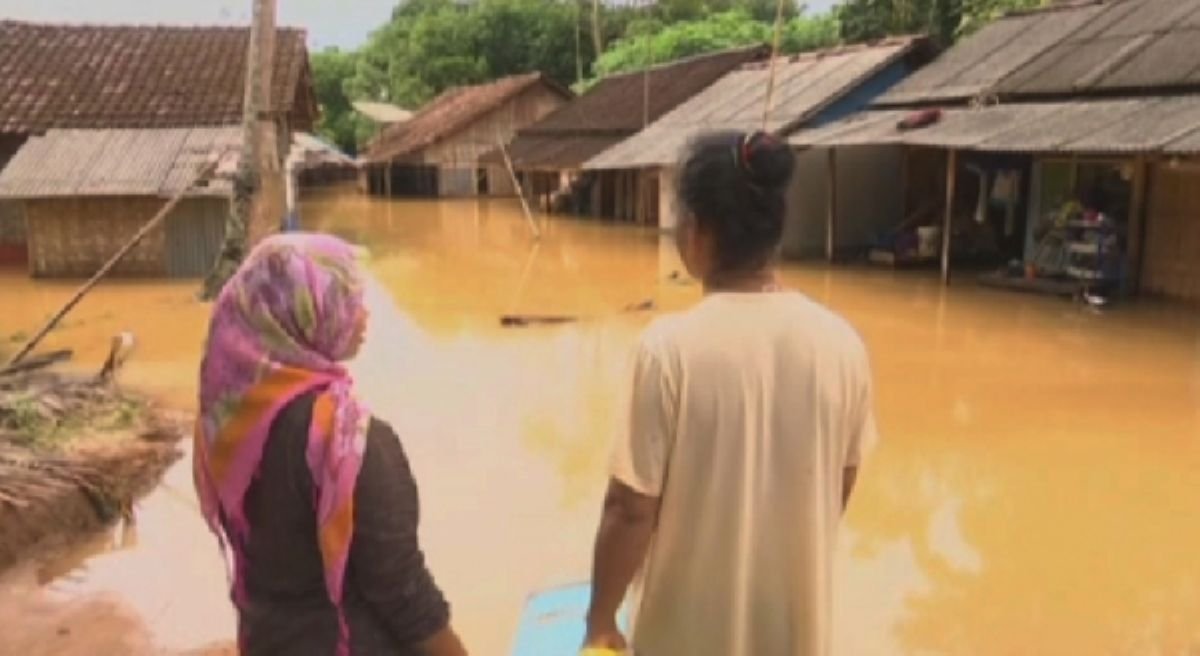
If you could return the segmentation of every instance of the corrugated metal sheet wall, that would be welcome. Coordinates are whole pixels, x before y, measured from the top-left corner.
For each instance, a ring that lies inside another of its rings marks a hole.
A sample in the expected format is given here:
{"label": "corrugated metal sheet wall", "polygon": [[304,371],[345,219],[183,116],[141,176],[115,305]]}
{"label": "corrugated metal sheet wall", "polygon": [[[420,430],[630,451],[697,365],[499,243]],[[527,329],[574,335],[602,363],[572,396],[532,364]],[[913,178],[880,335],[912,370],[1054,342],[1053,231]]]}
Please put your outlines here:
{"label": "corrugated metal sheet wall", "polygon": [[167,275],[178,278],[199,277],[205,276],[217,258],[224,238],[226,217],[229,211],[229,203],[216,199],[196,199],[183,202],[168,219],[166,240],[167,258]]}

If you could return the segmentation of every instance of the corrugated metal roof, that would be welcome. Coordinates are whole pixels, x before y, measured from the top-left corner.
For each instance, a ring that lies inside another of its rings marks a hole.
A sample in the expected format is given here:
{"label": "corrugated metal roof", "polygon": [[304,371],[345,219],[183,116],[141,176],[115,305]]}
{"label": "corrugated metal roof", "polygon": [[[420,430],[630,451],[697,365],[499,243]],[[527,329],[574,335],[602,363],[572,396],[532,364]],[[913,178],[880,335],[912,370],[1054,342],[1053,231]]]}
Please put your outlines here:
{"label": "corrugated metal roof", "polygon": [[[522,136],[509,147],[509,154],[516,166],[527,169],[540,169],[561,170],[572,169],[602,153],[621,142],[622,136],[599,134],[555,134],[547,135],[536,134]],[[503,155],[497,150],[484,157],[485,162],[503,163]]]}
{"label": "corrugated metal roof", "polygon": [[[749,62],[762,59],[769,52],[764,45],[694,56],[645,69],[604,78],[583,95],[520,132],[509,148],[513,162],[519,168],[578,168],[601,151],[593,148],[598,143],[607,142],[608,147],[646,127],[646,118],[653,122],[701,92],[728,73]],[[576,141],[556,146],[547,145],[547,140]]]}
{"label": "corrugated metal roof", "polygon": [[541,86],[557,94],[565,101],[573,97],[573,93],[541,72],[506,77],[484,84],[449,89],[430,102],[409,120],[387,126],[369,143],[364,158],[373,162],[383,162],[411,156],[436,143],[466,129],[492,111],[519,97],[530,89]]}
{"label": "corrugated metal roof", "polygon": [[1032,13],[1014,15],[992,22],[973,35],[962,40],[934,61],[907,78],[879,99],[879,106],[967,99],[987,92],[999,81],[1066,37],[1100,13],[1103,7],[1094,3],[1077,6],[1057,7]]}
{"label": "corrugated metal roof", "polygon": [[898,144],[1003,152],[1089,153],[1195,153],[1200,143],[1200,96],[1186,97],[1014,104],[947,110],[939,122],[921,129],[901,131],[896,126],[909,112],[898,110],[866,112],[837,123],[798,133],[788,140],[794,145],[815,147]]}
{"label": "corrugated metal roof", "polygon": [[352,103],[354,109],[365,117],[374,122],[382,124],[389,124],[403,122],[409,120],[413,117],[413,112],[389,103],[364,101],[356,101]]}
{"label": "corrugated metal roof", "polygon": [[293,140],[291,146],[289,159],[301,168],[312,168],[326,166],[358,167],[357,161],[343,152],[336,146],[312,134],[299,132],[292,135]]}
{"label": "corrugated metal roof", "polygon": [[[240,143],[240,127],[218,127],[212,128],[121,129],[117,130],[50,130],[45,135],[29,138],[0,174],[0,199],[86,196],[169,196],[186,188],[199,168],[215,154],[236,152]],[[230,191],[230,183],[215,179],[205,187],[195,191],[193,195],[227,195]]]}
{"label": "corrugated metal roof", "polygon": [[1200,83],[1200,16],[1200,0],[1118,0],[1104,4],[1094,18],[1059,39],[1054,47],[1039,53],[1018,70],[995,86],[996,93],[1013,95],[1056,94],[1078,94],[1147,88],[1176,88],[1193,87]]}
{"label": "corrugated metal roof", "polygon": [[[611,169],[661,166],[676,162],[691,139],[704,132],[716,129],[749,131],[762,128],[770,64],[751,64],[728,74],[642,131],[588,161],[584,169]],[[905,37],[872,45],[833,49],[799,55],[777,63],[775,101],[767,126],[769,130],[786,134],[890,65],[910,53],[922,41]]]}

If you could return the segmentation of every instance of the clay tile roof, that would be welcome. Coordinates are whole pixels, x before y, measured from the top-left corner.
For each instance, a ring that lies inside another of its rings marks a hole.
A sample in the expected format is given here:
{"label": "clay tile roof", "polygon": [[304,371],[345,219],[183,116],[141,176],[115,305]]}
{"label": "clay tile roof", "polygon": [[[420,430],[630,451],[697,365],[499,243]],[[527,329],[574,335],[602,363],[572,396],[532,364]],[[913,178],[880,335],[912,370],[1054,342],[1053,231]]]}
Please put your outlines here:
{"label": "clay tile roof", "polygon": [[477,86],[455,87],[447,90],[419,110],[409,121],[388,126],[368,145],[366,157],[370,162],[402,158],[425,148],[466,128],[489,112],[537,84],[544,84],[566,98],[572,97],[572,93],[540,72],[507,77]]}
{"label": "clay tile roof", "polygon": [[[159,128],[233,124],[241,121],[246,56],[249,36],[248,28],[212,27],[110,26],[53,25],[0,20],[0,134],[40,132],[53,128]],[[277,34],[271,110],[288,113],[297,128],[309,127],[317,112],[303,30],[280,29]]]}

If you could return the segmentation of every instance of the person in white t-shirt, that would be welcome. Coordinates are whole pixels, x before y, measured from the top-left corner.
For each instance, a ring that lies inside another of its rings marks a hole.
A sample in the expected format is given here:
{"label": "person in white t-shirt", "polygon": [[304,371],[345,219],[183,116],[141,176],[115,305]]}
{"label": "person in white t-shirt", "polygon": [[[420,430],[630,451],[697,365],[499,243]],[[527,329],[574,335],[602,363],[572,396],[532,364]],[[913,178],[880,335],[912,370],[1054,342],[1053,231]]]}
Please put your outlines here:
{"label": "person in white t-shirt", "polygon": [[[775,269],[795,155],[772,136],[723,133],[703,136],[694,142],[681,167],[678,192],[685,215],[678,232],[678,246],[689,273],[704,283],[705,298],[691,310],[657,320],[644,332],[637,347],[627,421],[614,449],[610,483],[596,540],[592,596],[585,647],[632,650],[637,656],[802,656],[830,653],[832,571],[837,532],[864,452],[876,436],[867,348],[846,321],[802,294],[782,289]],[[616,615],[628,591],[633,623],[628,643],[618,628]]]}

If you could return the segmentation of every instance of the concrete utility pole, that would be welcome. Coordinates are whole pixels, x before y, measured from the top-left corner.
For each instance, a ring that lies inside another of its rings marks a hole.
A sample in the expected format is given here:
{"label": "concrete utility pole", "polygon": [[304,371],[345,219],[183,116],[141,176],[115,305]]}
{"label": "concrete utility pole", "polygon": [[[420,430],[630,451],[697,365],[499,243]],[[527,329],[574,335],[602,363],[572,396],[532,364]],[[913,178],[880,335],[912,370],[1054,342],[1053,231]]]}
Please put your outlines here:
{"label": "concrete utility pole", "polygon": [[233,184],[233,194],[222,247],[214,266],[204,284],[203,296],[207,299],[216,298],[225,283],[236,271],[249,249],[251,223],[255,215],[256,200],[262,188],[263,176],[273,166],[278,170],[276,141],[273,119],[265,113],[270,106],[274,57],[276,0],[251,0],[253,5],[246,66],[240,160]]}

